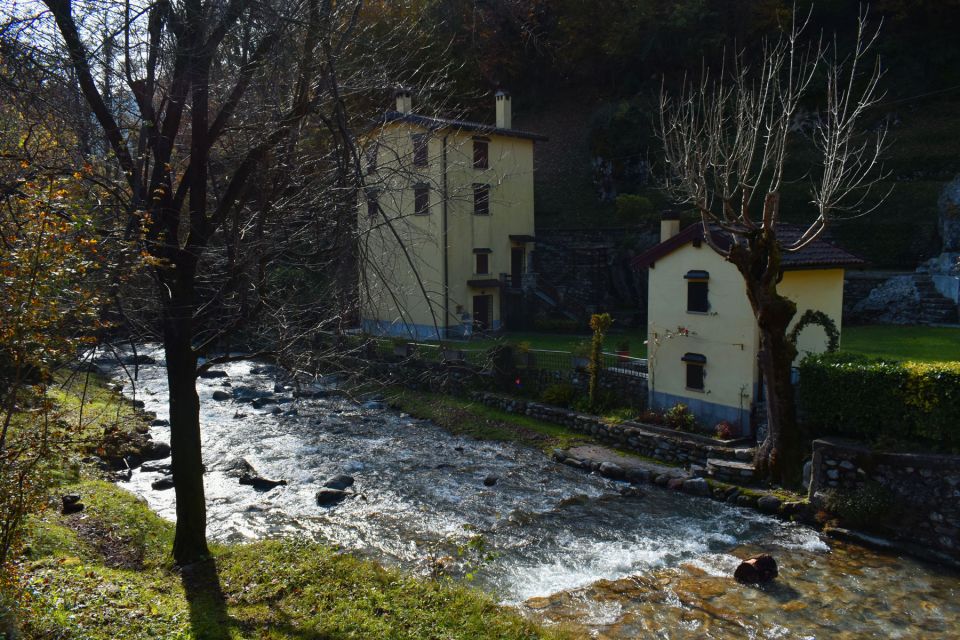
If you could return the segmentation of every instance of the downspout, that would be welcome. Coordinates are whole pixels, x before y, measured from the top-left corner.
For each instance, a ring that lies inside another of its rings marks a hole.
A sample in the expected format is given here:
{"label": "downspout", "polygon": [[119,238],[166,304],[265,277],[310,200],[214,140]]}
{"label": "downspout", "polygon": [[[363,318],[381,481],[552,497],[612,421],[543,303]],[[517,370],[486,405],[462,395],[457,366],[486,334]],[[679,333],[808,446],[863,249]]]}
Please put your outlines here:
{"label": "downspout", "polygon": [[443,339],[449,338],[449,296],[448,243],[448,187],[447,144],[449,133],[446,133],[442,140],[442,227],[443,261]]}

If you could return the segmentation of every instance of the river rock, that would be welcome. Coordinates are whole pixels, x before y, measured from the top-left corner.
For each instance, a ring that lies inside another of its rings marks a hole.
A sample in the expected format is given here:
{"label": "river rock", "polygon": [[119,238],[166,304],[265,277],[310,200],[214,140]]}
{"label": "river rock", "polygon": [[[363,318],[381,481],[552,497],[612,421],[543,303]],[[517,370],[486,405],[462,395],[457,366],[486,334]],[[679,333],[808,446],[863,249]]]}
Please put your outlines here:
{"label": "river rock", "polygon": [[702,478],[691,478],[683,481],[682,486],[683,491],[694,495],[705,496],[710,496],[710,486],[706,479]]}
{"label": "river rock", "polygon": [[646,494],[638,487],[634,486],[623,486],[619,492],[621,496],[628,497],[642,497]]}
{"label": "river rock", "polygon": [[667,488],[673,490],[683,490],[685,479],[683,478],[669,478],[666,484]]}
{"label": "river rock", "polygon": [[645,469],[635,468],[630,468],[626,470],[625,476],[626,480],[632,483],[639,484],[646,483],[651,481],[651,472]]}
{"label": "river rock", "polygon": [[766,554],[762,554],[744,561],[735,570],[734,577],[738,582],[752,584],[756,584],[770,582],[778,576],[778,569],[777,564],[772,556]]}
{"label": "river rock", "polygon": [[139,354],[135,355],[127,355],[120,359],[120,362],[125,365],[151,365],[156,364],[156,360],[151,356],[143,354]]}
{"label": "river rock", "polygon": [[212,399],[219,402],[224,401],[231,399],[232,395],[226,391],[220,390],[215,390],[212,395]]}
{"label": "river rock", "polygon": [[261,365],[259,366],[255,366],[250,369],[250,373],[253,375],[274,375],[281,371],[277,366],[273,365]]}
{"label": "river rock", "polygon": [[344,474],[340,474],[328,479],[323,485],[324,488],[332,489],[336,490],[343,491],[354,484],[354,477]]}
{"label": "river rock", "polygon": [[564,462],[562,461],[568,457],[565,451],[559,448],[555,448],[552,453],[552,457],[555,461],[560,462]]}
{"label": "river rock", "polygon": [[161,491],[170,489],[175,487],[173,477],[167,476],[154,481],[151,485],[151,488],[157,491]]}
{"label": "river rock", "polygon": [[162,464],[154,462],[146,462],[141,467],[141,472],[149,472],[160,473],[168,475],[172,472],[170,464]]}
{"label": "river rock", "polygon": [[239,457],[230,461],[223,466],[222,469],[225,475],[229,477],[240,477],[245,474],[252,475],[256,475],[256,470],[244,457]]}
{"label": "river rock", "polygon": [[199,375],[200,378],[207,379],[213,379],[224,378],[228,376],[227,372],[222,370],[218,370],[208,369],[209,370],[202,371]]}
{"label": "river rock", "polygon": [[318,491],[316,495],[316,501],[319,506],[332,506],[338,504],[347,498],[349,494],[345,491],[331,488],[323,488]]}
{"label": "river rock", "polygon": [[611,462],[602,462],[597,470],[602,476],[619,480],[625,478],[625,472],[623,468],[616,464]]}
{"label": "river rock", "polygon": [[67,515],[79,512],[85,510],[85,506],[81,501],[81,496],[76,494],[68,494],[61,497],[62,502],[61,513]]}
{"label": "river rock", "polygon": [[497,483],[498,479],[495,475],[487,475],[483,480],[483,484],[487,487],[492,487]]}
{"label": "river rock", "polygon": [[163,419],[155,419],[151,421],[150,426],[159,427],[165,426],[169,426],[169,420]]}
{"label": "river rock", "polygon": [[760,511],[767,514],[774,514],[778,513],[781,506],[781,500],[773,495],[764,495],[758,499],[757,506]]}
{"label": "river rock", "polygon": [[145,402],[142,400],[131,400],[130,403],[133,408],[138,409],[143,409],[145,406]]}
{"label": "river rock", "polygon": [[271,404],[276,404],[276,399],[272,397],[268,396],[254,398],[251,403],[251,406],[256,409],[259,409]]}
{"label": "river rock", "polygon": [[164,459],[171,456],[171,446],[162,442],[148,441],[142,449],[140,455],[141,459],[145,461],[150,460],[155,460]]}
{"label": "river rock", "polygon": [[287,480],[278,480],[266,478],[250,473],[242,473],[239,478],[239,483],[243,485],[248,485],[259,491],[268,491],[278,486],[283,486],[287,485]]}

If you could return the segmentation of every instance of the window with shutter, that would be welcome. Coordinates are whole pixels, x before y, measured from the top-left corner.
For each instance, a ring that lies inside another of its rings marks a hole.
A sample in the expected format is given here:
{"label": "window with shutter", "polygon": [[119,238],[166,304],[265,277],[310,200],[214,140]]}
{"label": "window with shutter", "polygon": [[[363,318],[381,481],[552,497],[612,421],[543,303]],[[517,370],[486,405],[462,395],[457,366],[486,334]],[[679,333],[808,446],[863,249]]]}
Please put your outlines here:
{"label": "window with shutter", "polygon": [[430,193],[429,185],[420,183],[414,186],[414,213],[417,215],[429,215]]}
{"label": "window with shutter", "polygon": [[474,198],[474,215],[489,215],[490,186],[486,184],[473,184]]}

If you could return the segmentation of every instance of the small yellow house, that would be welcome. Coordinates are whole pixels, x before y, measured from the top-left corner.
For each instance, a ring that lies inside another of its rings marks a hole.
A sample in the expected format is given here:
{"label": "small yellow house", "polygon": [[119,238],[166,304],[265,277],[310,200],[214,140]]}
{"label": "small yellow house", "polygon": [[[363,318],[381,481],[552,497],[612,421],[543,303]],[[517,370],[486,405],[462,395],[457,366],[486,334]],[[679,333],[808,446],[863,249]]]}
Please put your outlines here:
{"label": "small yellow house", "polygon": [[[740,272],[705,242],[703,225],[699,222],[681,230],[678,217],[667,213],[661,222],[661,243],[633,259],[634,269],[648,268],[648,319],[649,401],[651,408],[665,410],[679,403],[686,404],[701,423],[710,427],[727,420],[739,435],[752,435],[754,409],[763,402],[763,387],[757,359],[761,339]],[[840,330],[842,311],[844,268],[864,265],[861,259],[819,238],[800,251],[783,254],[783,276],[777,291],[795,301],[798,310],[793,324],[808,310],[822,311]],[[798,358],[827,350],[828,337],[824,328],[810,323],[798,335]],[[802,229],[783,224],[777,231],[781,241],[790,242]]]}
{"label": "small yellow house", "polygon": [[468,336],[477,331],[495,331],[501,328],[503,315],[501,288],[519,288],[534,246],[534,142],[546,138],[512,128],[511,99],[508,93],[497,91],[495,125],[414,114],[410,92],[397,92],[396,110],[388,111],[363,140],[365,178],[359,206],[361,319],[363,330],[372,334],[402,336],[414,339],[438,339]]}

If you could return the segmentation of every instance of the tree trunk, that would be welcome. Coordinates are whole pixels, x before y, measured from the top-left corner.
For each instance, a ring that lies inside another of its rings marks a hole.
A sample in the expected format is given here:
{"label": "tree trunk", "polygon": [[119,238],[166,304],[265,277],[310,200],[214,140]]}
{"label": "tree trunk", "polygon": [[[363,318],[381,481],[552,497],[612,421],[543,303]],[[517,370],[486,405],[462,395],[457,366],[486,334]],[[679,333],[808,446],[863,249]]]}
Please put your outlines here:
{"label": "tree trunk", "polygon": [[185,565],[203,559],[209,555],[206,539],[206,516],[199,414],[199,401],[196,389],[197,359],[191,343],[192,332],[191,305],[179,306],[175,298],[165,310],[164,325],[164,338],[169,390],[169,405],[171,432],[172,469],[176,499],[176,526],[173,554],[176,564]]}
{"label": "tree trunk", "polygon": [[759,354],[759,364],[766,386],[766,395],[768,428],[766,438],[757,450],[756,465],[760,476],[779,481],[784,486],[794,486],[799,484],[803,457],[802,440],[796,416],[794,388],[791,380],[792,364],[797,352],[795,347],[786,336],[786,329],[795,312],[795,305],[790,301],[777,295],[778,300],[762,310],[765,316],[777,316],[774,322],[761,324],[761,350]]}

